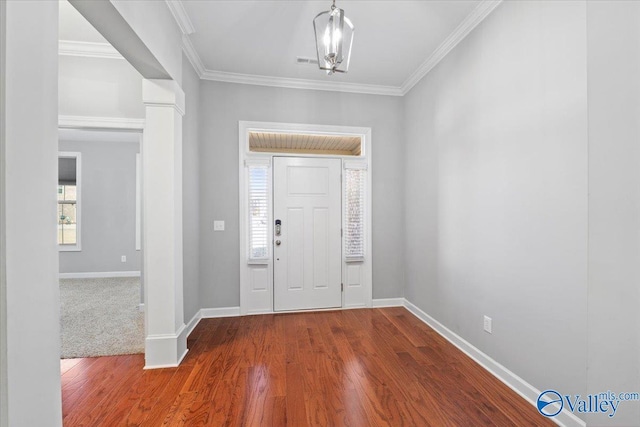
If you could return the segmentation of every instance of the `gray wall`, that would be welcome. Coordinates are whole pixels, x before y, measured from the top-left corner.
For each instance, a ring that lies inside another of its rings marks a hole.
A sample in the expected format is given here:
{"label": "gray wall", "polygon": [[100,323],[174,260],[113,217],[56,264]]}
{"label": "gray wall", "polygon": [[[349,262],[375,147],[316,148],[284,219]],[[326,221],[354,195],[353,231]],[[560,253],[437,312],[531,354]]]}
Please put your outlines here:
{"label": "gray wall", "polygon": [[135,118],[144,118],[145,113],[142,101],[142,77],[126,60],[60,56],[59,61],[59,114],[63,115],[78,116]]}
{"label": "gray wall", "polygon": [[[81,153],[81,251],[60,251],[60,273],[99,272],[140,271],[140,252],[135,249],[136,156],[139,151],[139,144],[134,142],[93,141],[59,141],[59,151],[76,151]],[[126,263],[121,262],[121,255],[128,257]]]}
{"label": "gray wall", "polygon": [[[587,2],[589,137],[589,241],[588,334],[588,391],[606,390],[621,391],[640,390],[640,169],[640,6],[638,2],[607,2]],[[613,425],[640,425],[640,404],[636,402],[623,403]],[[594,416],[590,419],[595,425],[602,424],[601,417]]]}
{"label": "gray wall", "polygon": [[[504,2],[405,97],[406,155],[406,205],[405,210],[406,298],[457,334],[537,388],[585,395],[586,387],[587,349],[587,137],[586,8],[584,2]],[[483,331],[483,314],[493,318],[493,335]]]}
{"label": "gray wall", "polygon": [[[200,195],[200,254],[201,306],[205,308],[239,306],[238,153],[238,124],[240,120],[372,127],[373,233],[373,298],[399,297],[403,295],[403,238],[402,215],[404,181],[403,174],[403,155],[402,98],[393,97],[288,89],[202,81],[200,100]],[[226,220],[226,232],[213,232],[213,219]]]}
{"label": "gray wall", "polygon": [[[539,389],[553,388],[568,394],[634,391],[640,390],[640,288],[640,84],[640,3],[612,2],[505,2],[405,97],[407,150],[406,201],[407,298],[477,347]],[[622,402],[614,419],[603,415],[586,416],[589,425],[640,425],[640,408],[637,402]],[[482,332],[482,314],[493,316],[493,335]]]}
{"label": "gray wall", "polygon": [[185,93],[186,105],[186,113],[183,119],[183,151],[182,155],[183,163],[183,275],[183,288],[184,316],[185,324],[200,310],[199,286],[199,196],[199,136],[198,132],[199,114],[199,92],[200,81],[187,59],[183,55],[182,86]]}
{"label": "gray wall", "polygon": [[[4,77],[0,77],[0,158],[0,188],[2,196],[0,198],[0,427],[8,427],[8,402],[7,357],[7,312],[6,289],[6,231],[6,204],[4,196],[5,185],[5,114],[6,102],[5,98],[6,80]],[[0,76],[6,76],[6,2],[0,2]]]}

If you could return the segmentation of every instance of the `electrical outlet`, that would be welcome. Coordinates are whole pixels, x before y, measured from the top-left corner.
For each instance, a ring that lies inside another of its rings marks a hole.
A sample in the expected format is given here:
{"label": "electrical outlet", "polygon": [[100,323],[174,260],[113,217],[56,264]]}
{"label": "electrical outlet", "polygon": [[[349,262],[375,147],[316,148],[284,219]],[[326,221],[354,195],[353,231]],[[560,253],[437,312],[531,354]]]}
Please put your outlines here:
{"label": "electrical outlet", "polygon": [[221,220],[215,220],[214,223],[214,231],[224,231],[225,229],[225,221]]}
{"label": "electrical outlet", "polygon": [[492,319],[489,317],[485,315],[484,318],[484,331],[485,331],[491,334],[492,332]]}
{"label": "electrical outlet", "polygon": [[122,263],[126,262],[126,255],[122,255],[121,258],[121,262],[124,262]]}

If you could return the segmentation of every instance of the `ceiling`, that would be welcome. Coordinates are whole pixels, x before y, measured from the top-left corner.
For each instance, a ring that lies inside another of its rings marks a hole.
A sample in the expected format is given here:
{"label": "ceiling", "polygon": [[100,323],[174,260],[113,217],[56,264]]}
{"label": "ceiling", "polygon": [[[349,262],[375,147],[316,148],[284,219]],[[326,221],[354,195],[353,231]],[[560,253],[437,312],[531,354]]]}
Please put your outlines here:
{"label": "ceiling", "polygon": [[[312,20],[317,14],[330,8],[331,1],[287,0],[165,0],[184,34],[184,51],[198,73],[204,79],[277,86],[397,95],[403,95],[499,4],[501,0],[337,0],[337,6],[343,9],[356,27],[349,73],[328,76],[313,64],[297,64],[296,57],[316,58]],[[65,42],[106,43],[105,39],[66,1],[62,1],[60,7],[60,39]]]}

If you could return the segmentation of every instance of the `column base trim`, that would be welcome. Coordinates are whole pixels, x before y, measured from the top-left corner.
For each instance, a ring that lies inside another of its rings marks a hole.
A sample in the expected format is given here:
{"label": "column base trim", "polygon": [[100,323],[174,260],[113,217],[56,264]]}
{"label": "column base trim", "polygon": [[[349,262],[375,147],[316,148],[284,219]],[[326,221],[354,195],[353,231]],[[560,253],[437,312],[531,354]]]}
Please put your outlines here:
{"label": "column base trim", "polygon": [[175,334],[166,334],[150,335],[145,338],[145,370],[176,367],[180,364],[188,352],[187,345],[187,329],[183,323]]}

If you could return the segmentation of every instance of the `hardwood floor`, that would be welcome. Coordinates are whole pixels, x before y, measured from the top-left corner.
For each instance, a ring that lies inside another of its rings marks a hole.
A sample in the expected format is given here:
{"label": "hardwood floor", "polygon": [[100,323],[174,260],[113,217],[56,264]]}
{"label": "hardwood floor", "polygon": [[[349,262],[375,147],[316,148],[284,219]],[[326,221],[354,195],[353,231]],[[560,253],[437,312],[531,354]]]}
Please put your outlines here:
{"label": "hardwood floor", "polygon": [[539,414],[536,409],[403,308],[386,308],[293,314],[281,314],[202,320],[188,339],[189,353],[179,368],[143,371],[143,355],[64,360],[61,363],[64,425],[69,426],[323,426],[532,426],[555,425]]}

